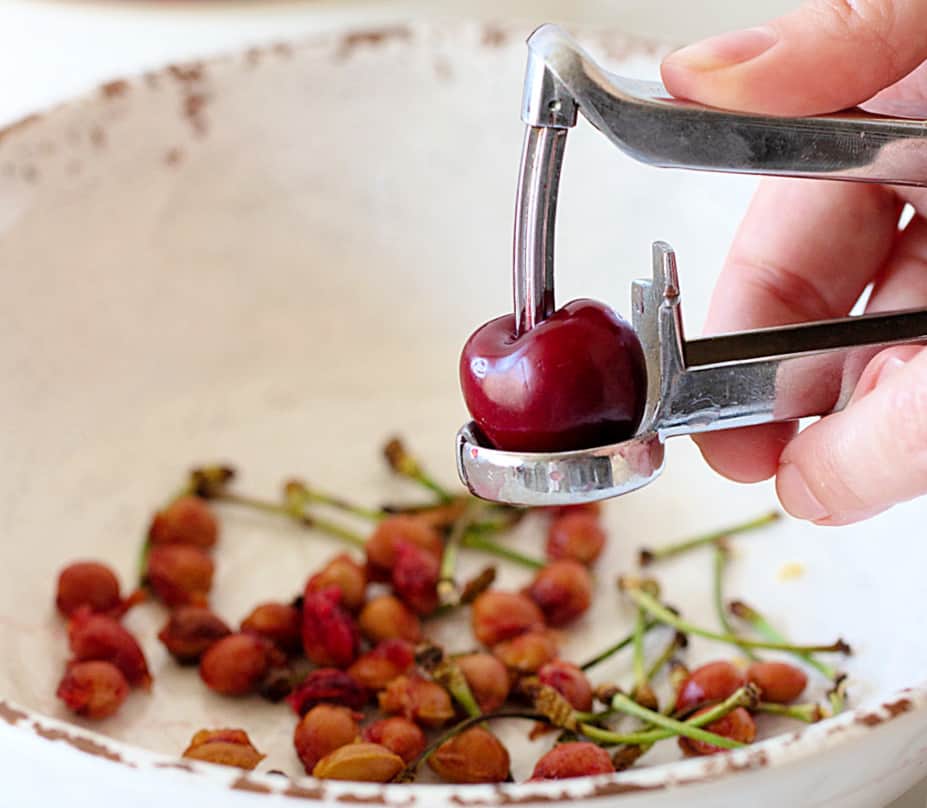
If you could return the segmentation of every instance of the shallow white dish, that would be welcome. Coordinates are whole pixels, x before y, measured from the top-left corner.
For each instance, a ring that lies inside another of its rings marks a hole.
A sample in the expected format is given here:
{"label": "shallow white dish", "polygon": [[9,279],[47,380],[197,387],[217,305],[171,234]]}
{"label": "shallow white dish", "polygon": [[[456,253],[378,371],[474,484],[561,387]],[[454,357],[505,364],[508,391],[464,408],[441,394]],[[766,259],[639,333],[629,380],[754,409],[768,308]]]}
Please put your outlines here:
{"label": "shallow white dish", "polygon": [[[165,613],[148,605],[128,618],[144,642],[157,681],[151,695],[134,694],[118,717],[94,728],[71,725],[52,695],[66,655],[64,631],[50,604],[54,575],[65,561],[83,556],[111,559],[128,582],[147,517],[193,463],[226,458],[242,468],[245,488],[269,495],[284,477],[296,473],[369,503],[415,495],[378,464],[377,447],[390,432],[403,432],[441,477],[453,480],[453,433],[465,417],[455,380],[457,351],[473,326],[509,306],[508,252],[520,125],[517,117],[526,30],[480,26],[429,26],[343,34],[111,84],[95,95],[0,133],[0,411],[6,428],[0,438],[0,560],[6,572],[0,598],[0,751],[7,794],[28,783],[37,803],[60,794],[97,801],[131,794],[136,805],[194,799],[249,804],[281,790],[308,800],[448,804],[541,804],[555,798],[639,806],[728,804],[746,795],[757,805],[880,805],[927,774],[927,638],[920,623],[925,549],[917,539],[926,505],[916,502],[854,529],[822,530],[789,521],[739,543],[728,592],[754,600],[797,640],[848,638],[858,653],[847,662],[855,710],[830,721],[727,755],[636,769],[612,778],[526,786],[389,788],[299,781],[170,763],[197,728],[231,723],[248,729],[272,769],[300,770],[290,746],[292,718],[280,707],[218,699],[167,659],[153,636]],[[649,242],[664,238],[677,248],[690,331],[697,331],[712,280],[752,183],[748,180],[656,171],[631,164],[588,128],[579,128],[568,145],[560,223],[559,299],[592,295],[626,309],[629,281],[649,273]],[[631,569],[636,549],[749,517],[773,504],[769,486],[739,487],[714,477],[687,443],[674,444],[660,482],[609,507],[610,549],[600,568],[597,606],[570,637],[567,656],[584,656],[625,632],[632,615],[612,591],[614,572]],[[225,533],[218,559],[215,607],[233,622],[259,599],[290,597],[333,544],[239,512],[223,511]],[[697,622],[712,621],[707,558],[695,556],[658,570],[668,597]],[[585,43],[624,73],[653,76],[659,55],[652,49],[603,32]],[[516,777],[524,778],[540,746],[515,761]],[[516,541],[538,550],[539,534],[528,525]],[[792,561],[805,573],[785,581],[777,573]],[[691,658],[715,656],[719,649],[698,644]],[[55,778],[35,778],[38,766],[54,768]],[[618,662],[599,676],[625,672]]]}

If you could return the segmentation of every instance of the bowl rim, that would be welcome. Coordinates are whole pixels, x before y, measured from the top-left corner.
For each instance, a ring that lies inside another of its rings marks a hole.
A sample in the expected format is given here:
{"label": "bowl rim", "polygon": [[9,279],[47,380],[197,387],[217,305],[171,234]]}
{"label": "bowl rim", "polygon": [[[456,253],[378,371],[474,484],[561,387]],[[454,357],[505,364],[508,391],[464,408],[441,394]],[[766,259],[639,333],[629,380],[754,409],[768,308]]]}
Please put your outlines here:
{"label": "bowl rim", "polygon": [[[487,785],[418,784],[394,785],[325,781],[306,776],[285,779],[272,774],[248,772],[151,751],[21,705],[0,696],[0,740],[14,740],[26,733],[48,741],[61,741],[73,751],[147,773],[172,770],[232,789],[259,794],[291,796],[312,800],[377,805],[392,804],[414,805],[460,794],[462,804],[470,806],[506,806],[567,799],[577,801],[610,799],[689,785],[708,784],[736,774],[797,763],[811,756],[867,737],[899,719],[919,713],[927,715],[927,680],[896,691],[875,706],[853,707],[836,717],[738,749],[703,758],[691,758],[612,774],[557,781]],[[528,28],[524,22],[430,20],[425,22],[401,22],[370,26],[349,23],[328,31],[169,66],[128,78],[114,78],[92,90],[0,126],[0,158],[9,144],[21,139],[38,124],[61,113],[103,103],[130,90],[141,92],[152,85],[152,77],[170,77],[190,64],[218,69],[243,60],[258,65],[261,55],[314,51],[340,56],[357,47],[431,47],[435,42],[461,37],[462,32],[477,33],[480,47],[502,47],[513,37],[522,37]],[[612,55],[656,54],[667,46],[605,26],[573,26],[579,39],[604,45]]]}

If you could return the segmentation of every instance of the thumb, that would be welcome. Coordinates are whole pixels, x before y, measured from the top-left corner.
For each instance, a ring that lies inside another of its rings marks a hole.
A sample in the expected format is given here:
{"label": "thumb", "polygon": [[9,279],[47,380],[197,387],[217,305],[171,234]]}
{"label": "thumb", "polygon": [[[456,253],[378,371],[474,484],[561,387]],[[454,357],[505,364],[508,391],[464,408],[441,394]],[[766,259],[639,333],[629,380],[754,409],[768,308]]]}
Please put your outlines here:
{"label": "thumb", "polygon": [[662,64],[662,79],[671,94],[718,107],[774,115],[809,115],[839,110],[859,104],[906,75],[927,57],[927,0],[813,0],[764,26],[723,34],[689,46],[668,56]]}
{"label": "thumb", "polygon": [[787,446],[781,457],[777,478],[777,491],[785,509],[795,517],[830,525],[859,521],[898,503],[927,492],[927,350],[904,346],[883,351],[871,361],[851,403],[845,410],[828,416],[804,430]]}

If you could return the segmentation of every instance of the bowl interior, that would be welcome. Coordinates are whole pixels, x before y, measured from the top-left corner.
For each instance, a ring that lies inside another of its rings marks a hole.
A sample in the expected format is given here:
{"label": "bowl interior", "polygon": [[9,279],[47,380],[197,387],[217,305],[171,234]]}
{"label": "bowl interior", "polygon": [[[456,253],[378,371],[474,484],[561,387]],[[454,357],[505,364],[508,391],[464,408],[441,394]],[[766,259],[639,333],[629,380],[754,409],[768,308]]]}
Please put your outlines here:
{"label": "bowl interior", "polygon": [[[474,325],[508,309],[511,218],[521,129],[518,117],[524,31],[462,25],[333,37],[296,48],[278,48],[112,84],[99,95],[3,134],[0,148],[0,412],[6,425],[0,438],[0,563],[6,571],[0,594],[0,696],[43,713],[67,719],[53,692],[67,657],[65,629],[51,607],[55,576],[62,564],[77,558],[109,559],[129,585],[147,520],[196,463],[222,459],[240,468],[242,490],[273,497],[286,477],[299,475],[361,503],[417,499],[421,492],[389,475],[378,449],[392,433],[401,433],[442,480],[454,485],[453,434],[465,418],[456,383],[457,352]],[[914,539],[926,506],[915,502],[855,528],[819,529],[787,520],[737,543],[727,590],[756,604],[798,641],[848,639],[857,653],[846,662],[854,703],[870,703],[924,679],[927,639],[911,606],[923,592],[924,544]],[[617,154],[588,126],[569,135],[558,239],[558,297],[597,296],[626,311],[631,279],[649,275],[650,241],[664,238],[678,249],[687,326],[697,334],[714,276],[753,184],[752,180],[646,169]],[[598,597],[590,614],[565,636],[565,657],[582,660],[629,630],[634,614],[614,591],[615,573],[634,569],[636,549],[737,522],[775,505],[770,485],[741,487],[715,477],[684,439],[670,445],[665,474],[655,485],[607,506],[610,546],[597,571]],[[291,744],[292,716],[282,706],[217,697],[168,659],[155,637],[166,612],[148,604],[126,618],[142,639],[156,679],[151,695],[133,694],[119,715],[93,728],[146,749],[177,755],[201,727],[242,726],[268,756],[263,767],[301,772]],[[334,541],[252,513],[223,507],[214,606],[235,623],[258,601],[295,596],[312,568],[341,548]],[[700,623],[714,625],[709,555],[699,553],[657,569],[667,598]],[[605,34],[587,43],[626,75],[655,76],[658,53]],[[502,732],[512,744],[516,779],[524,778],[550,738],[524,743],[525,727],[513,724]],[[544,523],[530,518],[510,540],[526,552],[542,553]],[[435,633],[457,651],[471,646],[460,617],[436,625]],[[629,679],[624,657],[596,671],[596,680]],[[691,660],[728,654],[723,649],[696,641]],[[528,576],[502,563],[502,584],[518,587]],[[477,570],[487,559],[467,554],[462,569]],[[654,762],[676,758],[672,747],[653,755]]]}

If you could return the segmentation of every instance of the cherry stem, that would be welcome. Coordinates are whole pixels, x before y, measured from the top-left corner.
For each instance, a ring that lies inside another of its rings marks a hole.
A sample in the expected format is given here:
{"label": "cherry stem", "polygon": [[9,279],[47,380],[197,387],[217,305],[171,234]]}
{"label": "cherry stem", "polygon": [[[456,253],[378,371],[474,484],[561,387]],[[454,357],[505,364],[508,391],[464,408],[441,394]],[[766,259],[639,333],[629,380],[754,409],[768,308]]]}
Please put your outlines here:
{"label": "cherry stem", "polygon": [[808,723],[814,723],[821,720],[823,716],[820,705],[812,703],[793,705],[785,705],[776,703],[760,702],[754,707],[754,711],[783,716]]}
{"label": "cherry stem", "polygon": [[416,661],[431,677],[435,681],[448,691],[470,717],[481,717],[482,712],[457,661],[444,653],[443,649],[436,645],[426,644],[418,649],[416,656]]}
{"label": "cherry stem", "polygon": [[397,783],[406,783],[414,781],[419,767],[441,746],[454,737],[478,724],[500,718],[517,718],[546,723],[550,723],[549,719],[542,713],[530,710],[500,710],[495,712],[468,717],[454,726],[431,743],[416,757],[405,766],[394,778],[392,782]]}
{"label": "cherry stem", "polygon": [[687,639],[683,633],[678,631],[674,631],[672,638],[658,657],[652,663],[646,673],[646,678],[647,682],[651,682],[657,675],[662,668],[671,660],[676,651],[684,647],[687,641]]}
{"label": "cherry stem", "polygon": [[679,617],[650,595],[643,591],[636,585],[622,587],[625,593],[635,604],[644,609],[658,621],[674,627],[681,631],[717,641],[740,647],[758,648],[803,654],[816,652],[849,654],[852,650],[842,639],[830,644],[795,645],[780,641],[768,641],[747,639],[711,631],[692,624]]}
{"label": "cherry stem", "polygon": [[[633,643],[634,639],[634,631],[627,635],[627,636],[610,646],[580,665],[581,670],[586,671],[608,659]],[[656,620],[648,619],[645,625],[645,632],[648,632],[661,623]]]}
{"label": "cherry stem", "polygon": [[461,546],[466,548],[479,550],[519,564],[524,567],[537,570],[546,567],[545,561],[532,557],[498,543],[485,537],[482,532],[475,532],[471,529],[465,532],[461,540]]}
{"label": "cherry stem", "polygon": [[578,727],[582,734],[597,742],[610,745],[650,745],[656,742],[673,737],[683,736],[727,749],[741,748],[745,744],[700,728],[723,717],[738,707],[752,706],[756,701],[756,689],[749,685],[736,691],[732,695],[709,710],[684,722],[677,720],[658,712],[642,707],[626,695],[621,693],[615,695],[612,701],[612,710],[634,717],[660,728],[627,734],[616,733],[586,724],[582,724]]}
{"label": "cherry stem", "polygon": [[[718,539],[714,545],[713,574],[713,597],[715,609],[723,633],[736,637],[738,633],[729,619],[725,604],[723,588],[725,570],[730,557],[729,549],[724,539]],[[742,653],[752,661],[757,661],[760,657],[748,647],[741,646]]]}
{"label": "cherry stem", "polygon": [[460,592],[456,582],[456,569],[459,552],[464,536],[482,513],[482,507],[478,502],[474,501],[467,506],[455,522],[445,543],[439,570],[439,577],[437,587],[440,605],[447,607],[457,606],[460,602]]}
{"label": "cherry stem", "polygon": [[760,516],[745,522],[719,530],[704,534],[670,545],[658,549],[642,548],[639,552],[639,564],[643,566],[688,552],[693,549],[714,543],[721,539],[731,536],[744,533],[767,526],[782,517],[778,511],[771,511]]}
{"label": "cherry stem", "polygon": [[446,488],[436,481],[426,472],[417,458],[408,451],[401,439],[394,437],[384,446],[383,454],[391,468],[398,474],[415,482],[436,495],[440,501],[447,503],[452,501],[456,498]]}
{"label": "cherry stem", "polygon": [[285,484],[286,499],[295,505],[298,501],[303,508],[311,504],[317,504],[327,506],[359,517],[377,523],[388,515],[379,509],[370,509],[350,502],[331,494],[309,486],[304,481],[293,479]]}
{"label": "cherry stem", "polygon": [[633,655],[632,660],[634,679],[634,692],[641,692],[648,684],[648,678],[645,665],[644,644],[644,639],[647,614],[643,608],[638,608],[635,621],[635,626],[632,635],[632,641]]}
{"label": "cherry stem", "polygon": [[[787,641],[786,637],[773,626],[763,614],[743,601],[735,600],[728,604],[729,612],[747,623],[759,634],[772,641],[783,643]],[[834,683],[835,687],[831,692],[836,695],[838,701],[831,700],[834,713],[840,712],[845,706],[839,686],[843,676],[837,669],[815,657],[809,652],[792,650],[793,655],[817,670],[823,675]]]}
{"label": "cherry stem", "polygon": [[222,492],[213,497],[217,501],[249,508],[266,513],[282,516],[291,520],[304,528],[318,530],[347,543],[359,548],[365,548],[367,539],[350,529],[330,520],[305,513],[295,497],[292,503],[283,504],[259,499],[229,492]]}

